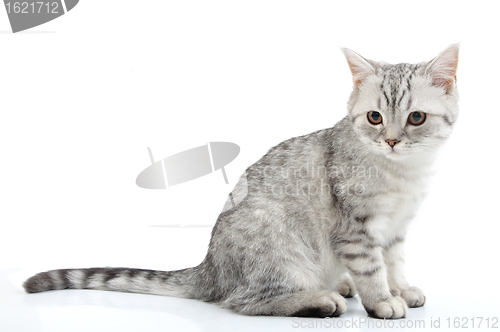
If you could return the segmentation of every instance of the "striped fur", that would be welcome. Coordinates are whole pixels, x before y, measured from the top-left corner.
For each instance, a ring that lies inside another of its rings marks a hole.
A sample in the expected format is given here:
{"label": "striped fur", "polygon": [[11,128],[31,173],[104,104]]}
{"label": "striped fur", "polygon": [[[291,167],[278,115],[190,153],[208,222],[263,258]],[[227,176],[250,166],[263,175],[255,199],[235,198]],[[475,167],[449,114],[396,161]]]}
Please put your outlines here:
{"label": "striped fur", "polygon": [[141,269],[117,268],[90,268],[88,269],[67,269],[53,270],[40,273],[27,280],[24,284],[25,290],[29,293],[34,293],[52,290],[73,289],[88,289],[139,293],[181,297],[189,297],[190,291],[189,290],[193,285],[191,281],[194,273],[194,269],[188,269],[167,272]]}
{"label": "striped fur", "polygon": [[[39,273],[25,282],[25,290],[30,293],[61,289],[92,289],[143,293],[192,298],[214,303],[247,315],[316,316],[339,316],[347,310],[344,298],[358,293],[368,313],[377,318],[401,318],[406,316],[409,307],[423,306],[425,299],[422,291],[409,285],[403,273],[404,257],[403,249],[407,226],[415,214],[426,193],[426,184],[432,173],[431,166],[437,150],[450,134],[458,115],[458,97],[455,84],[455,74],[458,58],[458,46],[453,44],[432,61],[416,64],[390,64],[367,60],[349,50],[344,51],[353,76],[354,87],[348,105],[348,115],[333,127],[288,140],[273,148],[257,162],[248,168],[233,191],[237,204],[229,198],[213,229],[208,252],[203,262],[194,268],[168,272],[121,268],[68,269]],[[424,112],[425,122],[417,126],[408,122],[411,112]],[[378,125],[368,120],[369,112],[378,112],[382,120]]]}

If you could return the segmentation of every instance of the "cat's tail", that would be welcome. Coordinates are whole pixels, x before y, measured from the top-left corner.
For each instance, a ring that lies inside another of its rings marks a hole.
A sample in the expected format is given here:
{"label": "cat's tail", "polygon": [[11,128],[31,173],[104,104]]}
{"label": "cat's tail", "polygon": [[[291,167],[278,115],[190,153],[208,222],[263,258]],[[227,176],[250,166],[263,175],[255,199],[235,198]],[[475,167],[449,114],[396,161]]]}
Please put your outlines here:
{"label": "cat's tail", "polygon": [[71,289],[87,289],[138,293],[160,295],[188,298],[192,298],[197,268],[191,268],[174,271],[160,271],[139,269],[123,268],[107,268],[71,269],[65,269],[53,270],[36,274],[24,282],[23,286],[28,293],[34,293],[52,290]]}

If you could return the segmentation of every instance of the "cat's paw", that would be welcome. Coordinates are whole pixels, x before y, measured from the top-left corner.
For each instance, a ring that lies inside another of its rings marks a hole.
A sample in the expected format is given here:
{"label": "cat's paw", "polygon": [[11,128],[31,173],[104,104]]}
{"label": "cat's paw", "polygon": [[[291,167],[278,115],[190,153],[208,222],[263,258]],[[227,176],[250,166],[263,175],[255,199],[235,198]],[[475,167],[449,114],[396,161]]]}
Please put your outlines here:
{"label": "cat's paw", "polygon": [[408,306],[408,307],[413,308],[420,307],[424,305],[426,300],[423,291],[416,287],[410,287],[406,289],[399,290],[400,294],[398,295],[400,296],[405,300]]}
{"label": "cat's paw", "polygon": [[345,276],[339,283],[336,287],[338,293],[343,296],[343,297],[348,298],[352,297],[357,294],[357,292],[353,281],[350,276]]}
{"label": "cat's paw", "polygon": [[396,296],[397,297],[392,297],[385,301],[378,302],[370,308],[365,308],[369,315],[375,318],[386,319],[394,319],[405,318],[408,311],[408,307],[406,301],[402,297]]}
{"label": "cat's paw", "polygon": [[328,317],[337,317],[344,313],[347,309],[347,302],[339,293],[335,292],[330,292],[315,299],[313,302],[302,309],[292,314],[292,316],[299,317],[319,317],[323,318]]}

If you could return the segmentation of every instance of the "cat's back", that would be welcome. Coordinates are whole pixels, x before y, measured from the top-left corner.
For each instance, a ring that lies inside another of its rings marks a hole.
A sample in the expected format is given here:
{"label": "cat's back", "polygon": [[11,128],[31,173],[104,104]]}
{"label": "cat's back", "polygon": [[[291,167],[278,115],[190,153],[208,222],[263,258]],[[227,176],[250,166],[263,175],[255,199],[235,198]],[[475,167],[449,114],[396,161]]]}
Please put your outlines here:
{"label": "cat's back", "polygon": [[280,143],[272,148],[259,160],[247,170],[262,170],[271,167],[279,167],[292,169],[301,167],[305,170],[304,166],[321,165],[326,163],[331,153],[332,134],[334,130],[334,126],[329,128],[323,129],[308,134],[290,138]]}

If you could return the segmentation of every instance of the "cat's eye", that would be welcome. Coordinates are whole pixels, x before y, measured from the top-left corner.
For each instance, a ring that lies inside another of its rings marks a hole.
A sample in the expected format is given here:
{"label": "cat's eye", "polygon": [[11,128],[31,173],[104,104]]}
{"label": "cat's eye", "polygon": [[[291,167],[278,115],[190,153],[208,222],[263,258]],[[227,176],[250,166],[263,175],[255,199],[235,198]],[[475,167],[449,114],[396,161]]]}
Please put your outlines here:
{"label": "cat's eye", "polygon": [[367,116],[368,120],[370,123],[375,125],[383,123],[382,122],[382,116],[379,112],[375,111],[371,111],[367,113]]}
{"label": "cat's eye", "polygon": [[420,112],[416,111],[409,114],[408,119],[408,123],[416,126],[420,125],[424,123],[426,119],[426,115],[424,112]]}

